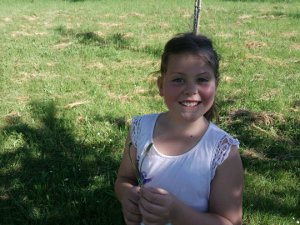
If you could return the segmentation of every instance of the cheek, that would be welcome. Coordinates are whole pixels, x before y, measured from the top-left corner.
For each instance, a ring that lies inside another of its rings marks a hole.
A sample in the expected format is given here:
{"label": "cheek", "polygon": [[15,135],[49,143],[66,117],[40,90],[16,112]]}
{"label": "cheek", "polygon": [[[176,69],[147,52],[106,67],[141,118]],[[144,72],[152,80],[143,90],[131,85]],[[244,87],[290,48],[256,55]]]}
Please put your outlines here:
{"label": "cheek", "polygon": [[216,87],[215,84],[209,84],[205,85],[201,88],[200,93],[201,96],[203,100],[208,101],[213,100],[215,96],[216,91]]}
{"label": "cheek", "polygon": [[173,85],[166,85],[164,90],[163,92],[163,96],[165,101],[167,105],[172,104],[173,102],[178,100],[178,96],[179,96],[181,91],[179,90],[181,89]]}

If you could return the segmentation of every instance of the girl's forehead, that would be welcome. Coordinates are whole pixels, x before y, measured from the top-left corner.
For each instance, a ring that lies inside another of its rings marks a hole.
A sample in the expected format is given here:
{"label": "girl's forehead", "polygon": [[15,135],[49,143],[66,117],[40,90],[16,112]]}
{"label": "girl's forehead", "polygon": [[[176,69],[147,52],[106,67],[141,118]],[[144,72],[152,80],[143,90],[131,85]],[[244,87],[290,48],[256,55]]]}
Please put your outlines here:
{"label": "girl's forehead", "polygon": [[168,64],[173,63],[177,64],[178,63],[180,62],[185,63],[198,63],[199,65],[203,65],[207,64],[207,60],[206,57],[200,54],[184,53],[180,53],[182,54],[171,54],[169,57]]}
{"label": "girl's forehead", "polygon": [[181,54],[174,54],[170,55],[166,69],[166,72],[162,75],[165,76],[170,76],[176,74],[198,75],[199,74],[210,74],[210,75],[215,77],[214,71],[212,66],[209,63],[206,57],[202,55],[198,54],[185,53]]}
{"label": "girl's forehead", "polygon": [[210,66],[205,56],[198,54],[184,53],[182,54],[174,54],[170,55],[167,66],[167,70],[179,70],[192,67],[197,68],[206,68],[211,67]]}

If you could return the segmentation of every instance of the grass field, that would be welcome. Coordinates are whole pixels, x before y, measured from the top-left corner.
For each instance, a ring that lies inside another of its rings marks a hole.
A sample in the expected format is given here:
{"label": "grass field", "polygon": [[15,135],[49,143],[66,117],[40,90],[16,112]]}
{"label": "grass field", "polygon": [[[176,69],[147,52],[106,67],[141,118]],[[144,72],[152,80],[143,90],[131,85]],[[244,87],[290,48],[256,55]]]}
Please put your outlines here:
{"label": "grass field", "polygon": [[[145,1],[133,0],[64,1],[60,0],[0,0],[0,7],[0,181],[0,225],[51,224],[78,225],[95,224],[116,225],[123,224],[120,206],[114,197],[113,186],[122,151],[123,145],[132,115],[159,112],[165,109],[156,89],[154,72],[159,69],[160,55],[165,42],[176,33],[191,31],[194,0],[149,0]],[[200,31],[212,38],[221,56],[221,81],[217,98],[220,115],[220,126],[241,140],[241,153],[245,170],[244,225],[291,225],[300,221],[300,97],[300,4],[298,0],[283,1],[277,0],[249,1],[203,0]]]}

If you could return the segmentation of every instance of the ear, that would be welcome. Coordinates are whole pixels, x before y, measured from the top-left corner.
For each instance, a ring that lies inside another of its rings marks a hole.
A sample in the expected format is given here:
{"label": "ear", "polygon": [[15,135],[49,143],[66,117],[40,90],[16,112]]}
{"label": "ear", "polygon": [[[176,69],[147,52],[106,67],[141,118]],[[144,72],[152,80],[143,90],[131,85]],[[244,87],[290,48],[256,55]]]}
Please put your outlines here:
{"label": "ear", "polygon": [[161,76],[159,76],[157,80],[157,84],[159,91],[159,95],[162,96],[163,96],[163,77]]}

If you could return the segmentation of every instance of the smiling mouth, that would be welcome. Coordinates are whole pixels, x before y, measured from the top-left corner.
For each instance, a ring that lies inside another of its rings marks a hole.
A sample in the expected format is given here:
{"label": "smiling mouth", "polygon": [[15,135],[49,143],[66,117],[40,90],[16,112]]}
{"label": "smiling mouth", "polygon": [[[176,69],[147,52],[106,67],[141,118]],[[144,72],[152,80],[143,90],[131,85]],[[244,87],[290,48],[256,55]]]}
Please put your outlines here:
{"label": "smiling mouth", "polygon": [[181,101],[183,102],[178,102],[182,105],[188,107],[194,107],[200,104],[202,102],[200,101]]}

